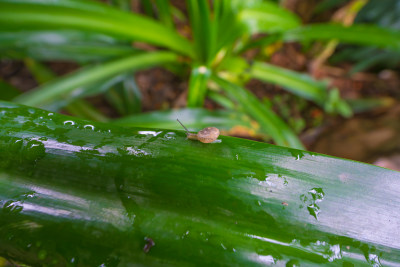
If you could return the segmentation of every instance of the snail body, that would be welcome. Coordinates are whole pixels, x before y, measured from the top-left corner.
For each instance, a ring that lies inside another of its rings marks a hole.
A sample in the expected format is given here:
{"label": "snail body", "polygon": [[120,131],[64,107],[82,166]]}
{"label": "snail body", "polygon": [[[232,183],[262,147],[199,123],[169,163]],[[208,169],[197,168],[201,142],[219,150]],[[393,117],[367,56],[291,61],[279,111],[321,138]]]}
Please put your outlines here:
{"label": "snail body", "polygon": [[186,131],[187,138],[193,140],[197,140],[203,143],[211,143],[215,141],[218,137],[220,134],[220,132],[218,128],[214,127],[207,127],[203,129],[196,134],[194,133],[190,133],[186,127],[177,119],[178,122],[183,126]]}

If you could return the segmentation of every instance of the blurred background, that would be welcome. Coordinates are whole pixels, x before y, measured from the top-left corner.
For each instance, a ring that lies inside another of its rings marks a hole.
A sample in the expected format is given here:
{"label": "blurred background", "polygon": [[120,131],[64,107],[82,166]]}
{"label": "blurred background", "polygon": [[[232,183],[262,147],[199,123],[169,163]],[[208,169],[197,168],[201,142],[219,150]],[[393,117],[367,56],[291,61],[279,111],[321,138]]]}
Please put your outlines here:
{"label": "blurred background", "polygon": [[137,1],[118,0],[110,1],[19,1],[0,1],[0,99],[38,107],[86,119],[114,123],[127,127],[141,127],[181,129],[177,117],[192,131],[208,126],[220,127],[223,134],[307,150],[374,164],[400,171],[400,0],[362,0],[204,1]]}

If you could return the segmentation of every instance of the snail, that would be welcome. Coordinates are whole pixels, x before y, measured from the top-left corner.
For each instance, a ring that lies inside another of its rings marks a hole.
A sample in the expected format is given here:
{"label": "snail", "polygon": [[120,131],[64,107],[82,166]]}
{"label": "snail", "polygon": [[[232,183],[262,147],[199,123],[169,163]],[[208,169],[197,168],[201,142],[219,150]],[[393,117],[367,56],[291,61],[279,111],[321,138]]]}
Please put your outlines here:
{"label": "snail", "polygon": [[219,129],[218,129],[214,127],[207,127],[203,129],[196,134],[192,133],[190,133],[186,127],[177,119],[177,120],[182,126],[186,131],[187,138],[193,140],[197,140],[203,143],[211,143],[215,141],[218,137],[220,133]]}

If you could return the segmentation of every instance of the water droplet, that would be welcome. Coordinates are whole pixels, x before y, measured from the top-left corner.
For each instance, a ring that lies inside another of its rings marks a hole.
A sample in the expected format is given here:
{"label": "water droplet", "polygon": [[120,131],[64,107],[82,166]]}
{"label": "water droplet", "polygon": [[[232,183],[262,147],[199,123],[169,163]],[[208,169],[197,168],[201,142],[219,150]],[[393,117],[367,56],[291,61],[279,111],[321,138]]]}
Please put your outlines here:
{"label": "water droplet", "polygon": [[291,259],[293,260],[289,260],[286,264],[286,267],[298,267],[300,266],[300,262],[297,260]]}
{"label": "water droplet", "polygon": [[51,112],[46,115],[50,116],[53,116],[55,114]]}
{"label": "water droplet", "polygon": [[138,134],[145,135],[149,135],[156,136],[160,134],[161,133],[163,132],[161,131],[157,131],[159,132],[153,131],[138,131]]}
{"label": "water droplet", "polygon": [[368,254],[368,258],[367,261],[374,267],[378,267],[382,266],[380,262],[380,260],[378,256],[374,254]]}
{"label": "water droplet", "polygon": [[274,260],[273,256],[269,255],[263,256],[265,255],[258,255],[258,258],[260,262],[264,264],[269,265],[275,264],[275,258]]}
{"label": "water droplet", "polygon": [[239,160],[239,156],[240,155],[236,154],[236,160]]}
{"label": "water droplet", "polygon": [[308,205],[307,209],[310,215],[312,215],[317,221],[318,219],[318,214],[320,213],[320,209],[318,205],[314,204],[309,204],[311,205]]}
{"label": "water droplet", "polygon": [[221,244],[220,244],[223,249],[226,250],[227,249],[222,242]]}
{"label": "water droplet", "polygon": [[67,120],[69,121],[64,121],[64,125],[75,125],[75,122],[71,120]]}
{"label": "water droplet", "polygon": [[6,202],[5,202],[3,206],[3,211],[9,213],[19,213],[23,210],[23,206],[19,205],[22,204],[18,201],[10,200]]}
{"label": "water droplet", "polygon": [[84,125],[84,129],[94,130],[96,128],[92,125]]}
{"label": "water droplet", "polygon": [[335,245],[330,246],[329,251],[329,255],[328,260],[331,262],[337,259],[341,259],[342,257],[342,252],[339,244],[335,244]]}
{"label": "water droplet", "polygon": [[163,137],[164,140],[172,140],[176,139],[175,136],[176,134],[173,132],[167,132]]}
{"label": "water droplet", "polygon": [[29,198],[32,198],[36,196],[36,192],[34,191],[30,191],[21,195],[22,199],[25,200]]}
{"label": "water droplet", "polygon": [[303,151],[294,149],[290,149],[290,152],[293,157],[295,157],[296,160],[300,160],[303,156],[304,158],[304,155]]}
{"label": "water droplet", "polygon": [[26,146],[26,156],[28,160],[32,160],[36,161],[41,158],[45,156],[45,147],[43,143],[37,140],[32,140],[28,142]]}
{"label": "water droplet", "polygon": [[322,188],[313,188],[308,192],[310,193],[312,197],[315,202],[318,202],[322,201],[325,195],[325,194]]}

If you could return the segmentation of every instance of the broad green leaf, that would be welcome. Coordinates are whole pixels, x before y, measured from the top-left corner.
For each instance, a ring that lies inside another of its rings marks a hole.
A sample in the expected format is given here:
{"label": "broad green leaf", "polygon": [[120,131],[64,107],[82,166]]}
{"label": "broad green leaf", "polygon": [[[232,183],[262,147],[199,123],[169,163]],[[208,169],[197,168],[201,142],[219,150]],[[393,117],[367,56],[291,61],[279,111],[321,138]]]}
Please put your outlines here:
{"label": "broad green leaf", "polygon": [[276,144],[296,148],[304,148],[301,142],[295,134],[288,126],[285,122],[280,119],[273,111],[264,105],[251,93],[247,90],[226,80],[213,76],[212,80],[218,84],[221,88],[224,91],[239,103],[241,109],[259,123],[263,132],[268,135],[274,140]]}
{"label": "broad green leaf", "polygon": [[31,30],[71,29],[95,32],[124,38],[130,40],[144,41],[152,44],[164,46],[180,52],[186,55],[193,56],[192,44],[177,33],[169,28],[141,15],[124,12],[112,7],[96,2],[84,0],[70,0],[54,1],[48,0],[40,1],[18,0],[0,0],[0,30]]}
{"label": "broad green leaf", "polygon": [[80,87],[89,85],[105,79],[108,79],[118,74],[125,72],[131,72],[135,70],[148,68],[154,66],[164,64],[168,62],[175,62],[179,59],[176,54],[169,52],[154,52],[127,57],[111,61],[100,65],[90,66],[84,68],[58,79],[43,85],[16,98],[15,101],[28,105],[37,106],[43,105],[51,101],[58,99],[64,95]]}
{"label": "broad green leaf", "polygon": [[201,108],[183,108],[185,109],[180,109],[165,111],[156,111],[143,113],[124,117],[113,121],[112,123],[123,126],[138,127],[162,128],[169,129],[182,130],[181,126],[177,121],[178,118],[188,129],[195,131],[210,126],[217,127],[224,130],[228,130],[236,126],[242,126],[251,129],[252,127],[249,117],[238,112],[219,110],[211,111]]}
{"label": "broad green leaf", "polygon": [[400,216],[400,173],[370,165],[338,158],[241,139],[221,136],[219,143],[206,144],[186,139],[185,132],[147,128],[125,128],[114,125],[91,122],[19,105],[0,102],[0,231],[0,255],[22,264],[37,266],[49,265],[116,266],[261,266],[274,264],[281,266],[398,266],[400,262],[400,235],[398,231]]}
{"label": "broad green leaf", "polygon": [[300,25],[300,20],[297,16],[286,10],[271,2],[263,2],[254,5],[250,7],[245,8],[238,13],[238,20],[247,26],[249,31],[251,34],[258,33],[270,33],[281,32],[296,28]]}
{"label": "broad green leaf", "polygon": [[400,50],[400,32],[398,31],[381,28],[373,25],[362,25],[356,24],[348,27],[337,24],[315,24],[301,27],[285,32],[284,37],[285,41],[304,41],[327,40],[336,39],[344,43],[367,45],[375,46],[381,48],[390,49],[398,51]]}

